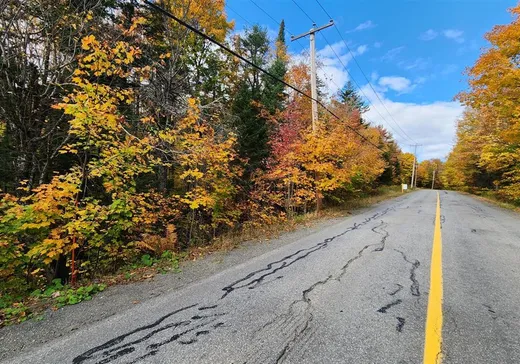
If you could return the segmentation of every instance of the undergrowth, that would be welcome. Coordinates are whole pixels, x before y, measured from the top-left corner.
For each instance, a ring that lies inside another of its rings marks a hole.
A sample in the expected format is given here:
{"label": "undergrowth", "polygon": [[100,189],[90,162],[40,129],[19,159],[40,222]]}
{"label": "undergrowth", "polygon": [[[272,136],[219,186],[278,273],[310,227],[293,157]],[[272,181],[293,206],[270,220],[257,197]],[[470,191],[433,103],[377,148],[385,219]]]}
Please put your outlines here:
{"label": "undergrowth", "polygon": [[91,300],[95,294],[101,292],[109,285],[129,283],[153,278],[156,274],[179,273],[181,261],[199,259],[212,252],[233,249],[243,242],[249,240],[268,240],[286,232],[294,230],[303,226],[308,226],[321,220],[348,215],[352,210],[366,207],[403,194],[399,186],[384,186],[365,193],[360,197],[349,199],[321,211],[298,215],[284,221],[279,221],[268,226],[256,227],[246,227],[239,230],[225,234],[214,240],[209,244],[193,246],[180,253],[165,251],[160,255],[144,254],[137,260],[121,268],[116,274],[106,275],[96,279],[96,283],[86,280],[81,282],[75,287],[62,283],[60,279],[55,279],[50,284],[31,291],[18,292],[14,295],[1,291],[0,296],[0,327],[23,322],[29,319],[42,320],[46,309],[56,310],[65,306],[77,304],[81,302]]}

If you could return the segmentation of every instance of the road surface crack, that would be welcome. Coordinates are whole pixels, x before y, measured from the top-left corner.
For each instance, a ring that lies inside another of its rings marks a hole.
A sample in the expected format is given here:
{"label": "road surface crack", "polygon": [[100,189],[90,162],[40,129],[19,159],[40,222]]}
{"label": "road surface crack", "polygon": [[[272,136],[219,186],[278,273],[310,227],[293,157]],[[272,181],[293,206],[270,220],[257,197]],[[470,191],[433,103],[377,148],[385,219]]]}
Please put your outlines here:
{"label": "road surface crack", "polygon": [[[227,326],[219,319],[227,313],[214,312],[219,308],[217,304],[201,306],[197,303],[171,312],[149,324],[144,325],[110,340],[83,353],[73,359],[73,364],[102,363],[106,364],[124,358],[127,363],[134,363],[156,355],[162,346],[175,342],[179,344],[188,345],[195,343],[201,338],[210,334],[212,330]],[[365,219],[360,223],[355,223],[340,233],[324,240],[309,248],[300,249],[289,255],[268,264],[263,268],[252,272],[222,289],[224,293],[220,299],[224,299],[227,295],[236,290],[244,288],[253,289],[265,282],[272,275],[281,280],[282,276],[276,273],[306,258],[318,251],[327,247],[331,242],[352,231],[360,228],[392,211],[396,207],[391,207],[373,214]],[[309,296],[314,289],[318,286],[327,284],[331,279],[340,280],[345,274],[350,265],[362,256],[367,249],[373,246],[377,247],[375,251],[383,251],[388,235],[382,223],[379,227],[379,231],[372,230],[383,236],[380,243],[367,245],[360,250],[356,256],[348,260],[335,277],[331,275],[322,281],[318,281],[302,292],[302,298],[293,302],[290,306],[288,314],[278,316],[277,319],[284,316],[291,320],[291,314],[296,316],[296,305],[300,303],[305,305],[303,312],[303,320],[301,324],[297,323],[292,336],[278,355],[277,361],[282,362],[292,348],[308,330],[313,319],[311,300]],[[269,327],[270,322],[262,328]]]}
{"label": "road surface crack", "polygon": [[487,308],[488,311],[491,315],[492,319],[496,320],[498,316],[496,313],[496,312],[492,307],[491,305],[485,304],[481,304],[486,308]]}
{"label": "road surface crack", "polygon": [[[351,264],[362,257],[366,250],[374,246],[381,247],[381,243],[379,243],[366,245],[353,257],[348,260],[340,269],[338,274],[334,275],[330,275],[324,279],[314,283],[308,288],[302,291],[302,298],[292,302],[289,308],[288,313],[278,316],[264,325],[263,329],[280,321],[283,317],[287,318],[291,318],[292,313],[296,311],[295,306],[301,303],[305,304],[303,315],[304,320],[302,325],[293,331],[294,333],[290,339],[285,344],[277,356],[276,363],[282,363],[290,352],[293,347],[299,343],[301,338],[310,327],[310,325],[313,319],[312,310],[312,304],[310,294],[319,286],[323,286],[327,284],[332,280],[341,281],[342,278],[346,273]],[[254,335],[258,334],[263,330],[259,330]],[[383,239],[388,238],[385,235]],[[398,299],[399,303],[402,301]]]}
{"label": "road surface crack", "polygon": [[405,253],[397,249],[393,249],[396,251],[400,253],[405,261],[413,266],[410,269],[410,274],[409,279],[411,280],[410,291],[413,296],[415,296],[419,297],[420,295],[420,287],[419,283],[416,278],[416,272],[415,274],[416,269],[420,266],[420,262],[418,260],[410,261],[407,257]]}
{"label": "road surface crack", "polygon": [[352,231],[359,229],[372,221],[385,215],[390,211],[395,209],[393,206],[366,218],[360,223],[355,223],[342,232],[326,239],[309,248],[297,250],[297,251],[278,260],[267,264],[266,267],[252,272],[223,288],[224,293],[221,298],[222,299],[234,291],[245,288],[254,289],[261,285],[266,278],[276,274],[280,271],[289,267],[296,263],[325,248],[333,241]]}
{"label": "road surface crack", "polygon": [[[107,364],[122,358],[131,354],[131,358],[127,358],[126,363],[136,363],[144,359],[157,354],[160,347],[175,341],[183,345],[189,345],[197,342],[199,336],[208,334],[213,330],[225,325],[223,322],[218,322],[219,318],[226,315],[226,313],[216,312],[210,313],[212,309],[216,309],[217,305],[197,307],[198,312],[203,311],[205,314],[188,315],[189,318],[178,320],[177,315],[187,313],[199,305],[195,304],[175,310],[150,324],[142,326],[125,334],[119,336],[87,351],[73,359],[73,364],[84,364],[88,363]],[[165,336],[168,338],[157,342],[156,339]],[[194,332],[194,337],[189,337],[185,339],[185,336]],[[169,319],[174,319],[174,322],[168,322]],[[179,329],[184,331],[178,332]]]}
{"label": "road surface crack", "polygon": [[373,251],[375,251],[379,252],[384,250],[386,241],[389,236],[388,230],[387,232],[384,227],[389,226],[383,221],[381,221],[381,223],[371,229],[374,233],[381,235],[382,235],[380,246],[376,247]]}
{"label": "road surface crack", "polygon": [[400,317],[396,317],[396,318],[398,321],[397,325],[396,326],[396,331],[401,333],[404,326],[405,322],[405,318]]}
{"label": "road surface crack", "polygon": [[386,313],[388,310],[389,309],[402,303],[402,300],[400,299],[396,299],[398,300],[393,301],[377,310],[378,312],[382,313]]}
{"label": "road surface crack", "polygon": [[400,284],[395,284],[399,287],[396,290],[389,293],[390,296],[394,296],[395,295],[403,289],[403,286]]}

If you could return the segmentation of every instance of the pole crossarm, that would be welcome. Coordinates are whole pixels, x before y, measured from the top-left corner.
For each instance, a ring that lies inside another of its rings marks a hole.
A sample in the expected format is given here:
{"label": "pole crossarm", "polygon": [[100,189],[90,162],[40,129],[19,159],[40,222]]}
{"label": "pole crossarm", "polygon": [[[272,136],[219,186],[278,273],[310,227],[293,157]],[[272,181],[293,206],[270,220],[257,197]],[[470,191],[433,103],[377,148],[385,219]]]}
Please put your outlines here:
{"label": "pole crossarm", "polygon": [[315,133],[317,129],[318,117],[318,102],[316,101],[318,97],[317,90],[317,81],[316,58],[315,33],[334,25],[332,18],[329,23],[324,25],[317,28],[315,23],[313,24],[313,28],[307,32],[296,36],[291,36],[291,41],[294,41],[304,37],[309,36],[310,40],[311,81],[311,88],[312,110],[312,129]]}
{"label": "pole crossarm", "polygon": [[308,32],[295,36],[291,36],[291,41],[295,41],[299,39],[307,36],[311,34],[315,33],[332,26],[334,25],[334,21],[333,20],[329,20],[331,21],[327,24],[320,27],[316,28],[316,24],[313,24],[313,28],[308,31]]}

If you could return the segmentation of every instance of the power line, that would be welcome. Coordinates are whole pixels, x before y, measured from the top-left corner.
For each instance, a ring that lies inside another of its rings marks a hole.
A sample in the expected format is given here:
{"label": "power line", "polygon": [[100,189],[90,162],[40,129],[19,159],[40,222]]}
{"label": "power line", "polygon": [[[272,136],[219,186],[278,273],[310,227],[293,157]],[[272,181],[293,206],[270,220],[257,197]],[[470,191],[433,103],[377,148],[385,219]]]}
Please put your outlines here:
{"label": "power line", "polygon": [[[334,54],[349,76],[359,90],[368,101],[369,99],[363,90],[359,85],[350,72],[335,50],[334,49],[326,37],[322,34],[321,34],[331,50]],[[395,133],[401,135],[399,136],[404,136],[396,130],[392,126],[381,113],[375,106],[373,103],[372,105],[371,105],[374,109],[385,122]],[[369,104],[370,106],[370,101]]]}
{"label": "power line", "polygon": [[[274,22],[279,26],[282,24],[276,20],[272,15],[259,5],[254,0],[250,0],[251,4],[252,3],[260,10],[265,14]],[[289,30],[289,29],[286,25],[285,28],[285,33],[290,35],[291,37],[295,37],[295,34]],[[296,41],[300,46],[303,52],[306,48],[305,44],[304,46],[298,38]],[[320,65],[318,65],[318,69],[321,69]],[[237,13],[236,10],[230,9]],[[240,17],[245,20],[241,15]],[[226,6],[229,8],[229,5]]]}
{"label": "power line", "polygon": [[[361,67],[347,43],[336,24],[334,25],[338,34],[342,40],[350,54],[351,54],[352,58],[361,72],[371,89],[392,120],[396,125],[403,133],[406,137],[408,139],[415,142],[400,126],[389,111],[388,109],[379,96],[379,95],[375,90],[372,84]],[[330,15],[325,9],[319,0],[316,1],[330,19]]]}
{"label": "power line", "polygon": [[[264,9],[261,7],[255,2],[251,0],[251,2],[265,14],[279,26],[281,25],[275,18]],[[225,6],[236,14],[245,22],[251,26],[253,26],[254,25],[250,22],[243,16],[234,9],[232,8],[228,5]],[[289,36],[294,37],[294,35],[286,26],[285,33],[291,35]],[[303,45],[299,39],[295,40],[299,44],[303,51],[305,50],[305,46]],[[334,85],[339,89],[337,90],[341,90],[341,86],[340,88],[333,80],[331,75],[330,77],[330,81],[334,83]],[[325,72],[322,67],[318,64],[317,68],[325,73]],[[302,11],[304,10],[300,8],[296,2],[295,3]],[[305,12],[306,16],[310,18]]]}
{"label": "power line", "polygon": [[[348,70],[346,66],[341,59],[330,43],[324,35],[320,33],[327,43],[329,47],[333,52],[338,60],[342,65],[346,72],[356,85],[359,90],[365,97],[370,104],[369,99],[364,92]],[[393,131],[406,139],[411,139],[400,127],[394,119],[393,121],[403,133],[404,137],[400,132],[393,128],[391,124],[387,121],[375,106],[376,105],[372,105],[377,112],[386,123]],[[291,0],[305,16],[315,25],[315,20],[300,6],[296,0]],[[372,87],[373,91],[376,95],[383,106],[386,110],[390,117],[393,118],[384,104],[380,99],[378,95]],[[326,14],[332,21],[332,18],[318,0],[317,1],[318,4]],[[355,56],[348,46],[343,38],[342,38],[345,44],[353,59],[355,60]],[[331,79],[331,81],[341,90],[337,84]],[[356,59],[357,66],[360,67],[359,64]],[[334,25],[338,31],[338,27],[334,24]],[[372,88],[370,81],[367,80]],[[366,117],[367,120],[371,121]]]}
{"label": "power line", "polygon": [[[280,26],[280,23],[264,9],[258,5],[254,0],[250,0],[253,4],[277,24]],[[300,10],[311,22],[315,23],[313,19],[309,15],[295,0],[291,0]],[[349,72],[344,65],[343,66],[349,75],[351,79],[355,82],[359,90],[363,92],[352,76]],[[336,84],[331,75],[330,80],[340,91],[342,89]],[[371,123],[375,125],[376,124],[365,115],[364,117]],[[397,133],[391,126],[377,110],[379,114],[392,129]],[[240,16],[245,21],[250,24],[250,23],[234,10],[227,6],[232,10]],[[325,37],[324,37],[328,44],[330,48],[334,51],[330,44]],[[318,65],[318,69],[321,69],[325,75],[325,71]],[[289,34],[294,37],[294,35],[287,30]],[[301,46],[301,43],[298,39],[297,41]],[[365,94],[365,97],[368,101],[368,98]],[[340,61],[339,57],[336,55]],[[375,110],[375,105],[374,108]]]}
{"label": "power line", "polygon": [[[250,0],[251,4],[252,3],[260,10],[272,20],[276,24],[280,27],[281,25],[282,24],[278,21],[264,9],[253,0]],[[291,36],[295,36],[294,35],[286,26],[285,32]],[[302,50],[305,49],[305,46],[299,41],[296,42],[301,46]]]}
{"label": "power line", "polygon": [[316,23],[315,22],[303,8],[294,0],[291,1],[300,9],[300,10],[312,23]]}
{"label": "power line", "polygon": [[[281,27],[281,23],[276,20],[272,15],[259,5],[254,0],[250,0],[251,4],[252,3],[260,10],[266,15],[276,24]],[[295,37],[295,34],[289,30],[289,29],[286,25],[285,28],[285,33],[291,36],[291,37]],[[245,21],[249,24],[251,25],[251,23],[249,22],[235,10],[230,8],[228,4],[227,7],[238,15]],[[307,48],[301,42],[298,38],[296,41],[300,46],[303,52]],[[317,68],[322,70],[322,69],[319,64]],[[304,11],[304,10],[300,8],[306,15],[310,18]],[[297,3],[294,4],[298,5]]]}
{"label": "power line", "polygon": [[[228,5],[226,5],[227,8],[233,12],[239,17],[246,23],[250,26],[253,27],[253,24],[250,22],[238,12],[234,9],[232,8]],[[268,16],[280,26],[280,23],[278,22],[264,10],[262,9],[263,12],[267,14],[268,14]],[[291,36],[293,36],[293,34],[287,29],[284,30],[284,31],[286,35]],[[299,41],[297,42],[302,50],[306,49],[305,48],[305,46]],[[256,3],[254,4],[258,7],[259,7]]]}
{"label": "power line", "polygon": [[[258,5],[254,0],[250,0],[253,4],[265,14],[279,26],[281,25],[275,18],[264,9]],[[294,0],[291,0],[309,20],[314,23],[314,21],[304,9]],[[235,10],[228,5],[226,6],[239,16],[243,20],[250,25],[253,25]],[[329,80],[337,87],[338,91],[342,89],[342,88],[338,86],[331,76],[330,76]],[[370,123],[374,125],[376,124],[365,115],[364,118],[370,122]],[[286,33],[287,33],[294,37],[294,34],[290,32],[287,27]],[[326,76],[327,76],[324,70],[318,65],[318,69],[322,70]],[[297,40],[298,43],[304,48],[300,41]],[[349,77],[355,81],[349,72]],[[368,96],[367,98],[365,94],[365,98],[368,100]],[[358,86],[361,92],[363,91]],[[331,47],[329,42],[329,48]],[[386,120],[384,121],[388,124]],[[396,131],[393,128],[391,129]]]}
{"label": "power line", "polygon": [[[148,0],[142,1],[151,8],[174,20],[178,23],[205,39],[216,45],[254,68],[265,74],[301,95],[309,99],[314,101],[324,108],[327,112],[340,121],[342,119],[329,109],[320,101],[313,98],[299,89],[274,75],[268,71],[257,65],[253,62],[234,51],[227,46],[214,39],[197,28],[178,18],[174,15],[161,7]],[[372,146],[383,152],[384,150],[372,142],[356,130],[348,125],[345,125],[351,130]]]}
{"label": "power line", "polygon": [[[332,51],[347,73],[359,90],[365,97],[370,104],[369,98],[368,97],[356,81],[330,43],[324,35],[320,33],[320,34],[324,39],[327,43],[329,47]],[[406,139],[412,139],[408,138],[392,127],[392,126],[379,111],[374,105],[372,105],[374,109],[391,129],[397,134]],[[300,10],[311,22],[315,23],[313,19],[309,15],[295,0],[291,0]],[[319,3],[320,7],[328,14],[321,4]],[[349,48],[350,53],[353,59],[354,57]],[[342,89],[338,87],[340,91]],[[406,135],[406,133],[402,132]]]}
{"label": "power line", "polygon": [[[341,91],[342,87],[339,86],[334,80],[333,76],[330,74],[328,74],[322,69],[318,66],[318,68],[322,70],[324,75],[327,80],[334,84],[338,91]],[[363,119],[364,118],[370,122],[371,124],[375,125],[375,123],[369,118],[365,115],[363,115]],[[353,81],[355,82],[354,78],[351,75],[351,74],[347,72]],[[330,48],[331,47],[332,48],[330,44],[330,43],[327,42]],[[356,86],[357,85],[359,89],[359,87],[356,82]],[[327,41],[325,37],[324,37],[326,41]],[[369,101],[369,105],[370,107],[370,103]],[[362,92],[361,88],[360,91]]]}
{"label": "power line", "polygon": [[239,13],[228,5],[226,5],[227,8],[233,12],[239,17],[246,23],[250,26],[252,27],[254,25],[251,23],[246,19]]}
{"label": "power line", "polygon": [[322,5],[318,0],[317,1],[318,4],[325,13],[329,18],[330,19],[332,19],[332,17]]}

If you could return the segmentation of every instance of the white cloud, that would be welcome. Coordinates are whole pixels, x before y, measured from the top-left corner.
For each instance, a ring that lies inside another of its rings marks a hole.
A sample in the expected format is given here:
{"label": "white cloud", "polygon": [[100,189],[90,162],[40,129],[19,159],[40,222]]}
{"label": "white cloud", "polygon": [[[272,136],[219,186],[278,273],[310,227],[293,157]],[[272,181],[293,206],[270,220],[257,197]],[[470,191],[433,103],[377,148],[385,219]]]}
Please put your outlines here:
{"label": "white cloud", "polygon": [[351,56],[348,52],[346,48],[345,43],[341,41],[337,41],[339,42],[334,43],[329,46],[328,44],[321,49],[317,49],[317,58],[322,59],[326,61],[334,62],[334,59],[338,57],[336,57],[337,54],[343,63],[350,61]]}
{"label": "white cloud", "polygon": [[455,29],[447,29],[443,31],[443,34],[446,38],[451,39],[458,43],[464,43],[465,39],[462,37],[464,33],[463,31]]}
{"label": "white cloud", "polygon": [[422,33],[419,37],[419,39],[426,41],[429,41],[434,39],[438,36],[438,32],[432,29],[428,29],[426,32]]}
{"label": "white cloud", "polygon": [[404,46],[400,46],[389,50],[382,58],[381,56],[381,61],[391,61],[395,59],[397,55],[402,52],[405,48]]}
{"label": "white cloud", "polygon": [[380,78],[378,82],[381,87],[385,88],[389,88],[395,91],[400,92],[405,92],[411,88],[412,84],[412,82],[408,79],[404,77],[396,76],[385,76]]}
{"label": "white cloud", "polygon": [[376,24],[375,24],[370,20],[367,21],[360,24],[355,28],[349,31],[346,32],[348,33],[354,32],[371,29],[377,26]]}
{"label": "white cloud", "polygon": [[412,61],[402,61],[397,64],[402,68],[406,70],[410,70],[414,69],[419,70],[424,70],[429,67],[431,62],[430,59],[425,59],[421,57],[418,58]]}
{"label": "white cloud", "polygon": [[[460,30],[456,29],[446,29],[441,31],[441,34],[448,39],[454,40],[455,42],[459,43],[463,43],[466,41],[463,37],[464,32]],[[439,33],[433,29],[428,29],[426,32],[422,33],[419,37],[420,40],[426,41],[430,41],[438,37]]]}
{"label": "white cloud", "polygon": [[362,55],[363,54],[368,50],[368,46],[366,45],[360,45],[362,46],[358,46],[356,52],[358,55]]}
{"label": "white cloud", "polygon": [[[394,129],[404,134],[396,125],[393,120],[417,143],[422,145],[418,150],[418,156],[419,160],[438,158],[444,159],[451,149],[455,138],[456,122],[462,114],[464,107],[457,102],[448,102],[440,101],[422,104],[401,102],[396,102],[386,98],[383,92],[377,89],[379,97],[387,108],[384,108],[370,87],[367,85],[363,87],[363,91],[367,96],[372,106],[365,116],[375,124],[380,124],[393,134],[395,139],[404,151],[410,151],[412,142],[404,136],[397,133]],[[382,119],[379,113],[383,115],[386,120]],[[388,116],[387,110],[393,117]]]}
{"label": "white cloud", "polygon": [[[419,85],[427,81],[425,77],[419,77],[412,80],[399,76],[390,76],[380,77],[377,72],[373,71],[370,76],[374,90],[368,85],[362,86],[361,95],[365,95],[370,103],[371,108],[365,115],[369,121],[376,125],[381,125],[391,133],[404,151],[410,151],[409,145],[414,143],[405,137],[393,120],[400,126],[413,141],[422,145],[418,150],[418,160],[436,158],[444,159],[451,149],[455,138],[456,122],[462,114],[463,108],[458,102],[451,102],[439,101],[422,104],[392,101],[384,94],[392,90],[400,94],[412,91]],[[348,74],[328,46],[318,51],[321,66],[318,70],[319,77],[325,82],[326,92],[332,95],[349,80]],[[351,58],[343,44],[335,43],[332,47],[344,61],[346,67]],[[304,55],[294,55],[292,59],[308,62]],[[379,99],[374,93],[378,93]],[[379,100],[383,101],[384,107]],[[389,116],[388,111],[393,117]]]}
{"label": "white cloud", "polygon": [[[338,90],[338,89],[344,86],[349,79],[348,73],[343,66],[347,67],[349,63],[352,59],[352,55],[348,50],[344,42],[335,42],[331,46],[327,45],[324,48],[317,50],[318,68],[317,72],[320,79],[324,81],[325,85],[325,92],[330,96],[334,95]],[[361,45],[356,48],[351,47],[353,55],[356,57],[366,53],[369,49],[367,45]],[[293,56],[294,61],[297,62],[303,59],[303,54]]]}

